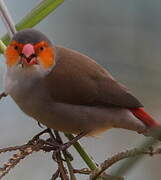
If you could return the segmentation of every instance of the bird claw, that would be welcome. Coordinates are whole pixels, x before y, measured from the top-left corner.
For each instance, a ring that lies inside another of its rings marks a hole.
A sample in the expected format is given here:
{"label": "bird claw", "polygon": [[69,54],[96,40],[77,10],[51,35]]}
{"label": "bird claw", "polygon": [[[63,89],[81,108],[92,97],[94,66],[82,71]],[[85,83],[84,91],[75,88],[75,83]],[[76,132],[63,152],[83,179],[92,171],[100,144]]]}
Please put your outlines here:
{"label": "bird claw", "polygon": [[43,125],[39,122],[37,122],[39,127],[42,128],[43,128]]}
{"label": "bird claw", "polygon": [[59,148],[55,151],[66,151],[70,146],[74,144],[80,139],[89,133],[87,132],[83,132],[79,134],[74,138],[66,143],[60,145],[60,147],[57,147]]}
{"label": "bird claw", "polygon": [[48,128],[44,130],[39,133],[32,138],[32,140],[37,140],[41,137],[40,136],[46,133],[49,133],[47,134],[51,135],[51,130]]}
{"label": "bird claw", "polygon": [[2,99],[2,98],[7,96],[8,95],[4,92],[0,94],[0,99]]}
{"label": "bird claw", "polygon": [[[39,133],[35,136],[33,137],[31,141],[32,143],[39,140],[43,141],[45,146],[44,145],[44,150],[47,151],[53,151],[53,155],[53,159],[55,159],[57,158],[54,158],[54,156],[56,157],[57,153],[60,153],[62,151],[66,151],[66,153],[68,157],[72,162],[73,158],[69,152],[67,150],[69,147],[75,143],[89,132],[83,132],[78,135],[74,138],[66,143],[63,144],[61,140],[60,142],[60,139],[56,138],[55,137],[50,128],[48,128]],[[40,139],[40,136],[46,133],[47,133],[51,136],[46,140]]]}
{"label": "bird claw", "polygon": [[72,144],[70,143],[72,141],[70,141],[66,143],[65,143],[61,145],[60,144],[59,151],[64,151],[68,149]]}

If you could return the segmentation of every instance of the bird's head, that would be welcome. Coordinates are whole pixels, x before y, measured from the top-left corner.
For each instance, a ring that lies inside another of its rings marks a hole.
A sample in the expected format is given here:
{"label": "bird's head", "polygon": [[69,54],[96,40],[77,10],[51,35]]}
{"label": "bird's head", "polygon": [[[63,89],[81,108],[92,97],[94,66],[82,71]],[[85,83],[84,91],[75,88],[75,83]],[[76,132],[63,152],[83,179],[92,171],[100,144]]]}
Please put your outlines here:
{"label": "bird's head", "polygon": [[10,68],[14,67],[23,68],[28,68],[40,66],[42,70],[48,70],[52,68],[55,64],[55,50],[52,44],[48,38],[42,33],[36,30],[30,29],[25,29],[27,30],[20,31],[15,34],[7,48],[5,53],[7,66]]}

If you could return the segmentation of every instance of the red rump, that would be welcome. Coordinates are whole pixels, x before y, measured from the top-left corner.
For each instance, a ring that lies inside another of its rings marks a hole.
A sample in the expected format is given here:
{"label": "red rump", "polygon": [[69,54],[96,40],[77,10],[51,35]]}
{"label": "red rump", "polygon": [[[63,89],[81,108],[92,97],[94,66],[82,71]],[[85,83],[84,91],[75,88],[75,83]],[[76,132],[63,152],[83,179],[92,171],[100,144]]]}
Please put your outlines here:
{"label": "red rump", "polygon": [[152,127],[157,127],[161,125],[161,124],[153,119],[149,114],[144,111],[144,108],[131,108],[133,109],[129,109],[137,118],[144,122],[147,126]]}

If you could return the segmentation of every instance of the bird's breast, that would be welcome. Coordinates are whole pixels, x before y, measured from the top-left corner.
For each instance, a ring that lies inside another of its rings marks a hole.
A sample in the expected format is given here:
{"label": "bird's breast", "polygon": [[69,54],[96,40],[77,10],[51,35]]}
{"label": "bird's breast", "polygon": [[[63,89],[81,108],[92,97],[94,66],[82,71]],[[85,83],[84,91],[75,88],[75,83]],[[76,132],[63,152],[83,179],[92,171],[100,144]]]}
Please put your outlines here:
{"label": "bird's breast", "polygon": [[128,129],[133,130],[140,132],[144,131],[146,127],[140,120],[133,116],[133,115],[128,109],[115,107],[110,108],[108,107],[102,107],[82,105],[77,105],[60,102],[56,102],[50,94],[49,88],[46,87],[43,78],[33,78],[33,74],[26,74],[16,75],[8,72],[6,76],[5,83],[6,90],[11,96],[22,110],[24,112],[38,121],[44,124],[48,127],[65,132],[72,133],[76,134],[82,131],[101,132],[110,127],[115,127]]}
{"label": "bird's breast", "polygon": [[6,73],[5,80],[5,92],[6,92],[13,98],[16,103],[22,110],[24,112],[30,116],[34,117],[35,119],[45,108],[45,107],[49,106],[50,102],[49,100],[48,102],[49,93],[48,93],[43,85],[43,80],[42,78],[34,77],[35,76],[31,73],[26,73],[9,71]]}

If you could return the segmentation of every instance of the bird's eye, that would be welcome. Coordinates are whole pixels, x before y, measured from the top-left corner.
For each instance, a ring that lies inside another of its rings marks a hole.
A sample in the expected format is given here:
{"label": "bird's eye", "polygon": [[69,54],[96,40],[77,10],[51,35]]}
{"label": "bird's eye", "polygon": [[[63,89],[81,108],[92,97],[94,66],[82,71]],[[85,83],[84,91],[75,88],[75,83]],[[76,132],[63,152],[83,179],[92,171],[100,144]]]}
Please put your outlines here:
{"label": "bird's eye", "polygon": [[42,51],[46,48],[42,46],[38,49],[40,49],[40,51]]}
{"label": "bird's eye", "polygon": [[16,45],[15,44],[14,48],[16,51],[20,48]]}

